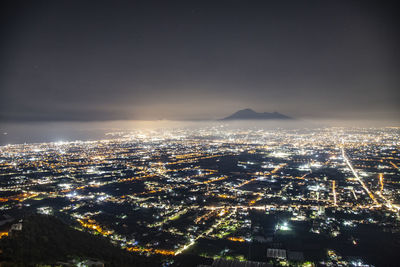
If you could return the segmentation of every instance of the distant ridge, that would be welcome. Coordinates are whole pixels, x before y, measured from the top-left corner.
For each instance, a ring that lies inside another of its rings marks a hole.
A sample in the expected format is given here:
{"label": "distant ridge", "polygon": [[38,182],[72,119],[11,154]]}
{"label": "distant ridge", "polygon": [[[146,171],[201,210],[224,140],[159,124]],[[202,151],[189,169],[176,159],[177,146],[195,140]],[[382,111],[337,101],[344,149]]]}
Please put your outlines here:
{"label": "distant ridge", "polygon": [[244,109],[236,112],[229,116],[222,119],[223,120],[288,120],[293,119],[293,118],[277,112],[270,113],[266,112],[262,113],[255,112],[254,110],[250,109]]}

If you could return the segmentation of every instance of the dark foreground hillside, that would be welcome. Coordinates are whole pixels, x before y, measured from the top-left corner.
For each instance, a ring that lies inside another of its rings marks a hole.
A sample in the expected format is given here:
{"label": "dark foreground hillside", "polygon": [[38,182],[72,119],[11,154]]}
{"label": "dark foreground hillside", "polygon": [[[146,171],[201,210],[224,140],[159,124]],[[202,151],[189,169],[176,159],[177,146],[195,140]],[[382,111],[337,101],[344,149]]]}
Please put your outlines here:
{"label": "dark foreground hillside", "polygon": [[53,216],[33,215],[24,220],[22,230],[13,232],[10,236],[0,239],[0,249],[2,252],[0,255],[0,266],[34,266],[38,264],[55,264],[58,262],[67,262],[73,259],[94,259],[102,262],[107,266],[160,266],[160,262],[156,259],[132,254],[112,244],[104,238],[99,236],[94,236],[88,233],[79,231],[72,228]]}

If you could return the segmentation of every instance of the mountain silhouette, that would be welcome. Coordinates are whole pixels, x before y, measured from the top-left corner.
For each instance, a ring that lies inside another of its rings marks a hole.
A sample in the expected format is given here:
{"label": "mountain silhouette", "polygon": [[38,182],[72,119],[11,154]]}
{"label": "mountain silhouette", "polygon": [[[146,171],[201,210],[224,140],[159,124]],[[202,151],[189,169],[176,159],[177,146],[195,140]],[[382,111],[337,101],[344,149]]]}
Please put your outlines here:
{"label": "mountain silhouette", "polygon": [[283,114],[276,112],[270,113],[266,112],[262,113],[255,112],[254,110],[250,109],[244,109],[236,112],[229,116],[222,119],[223,120],[285,120],[292,119],[292,118]]}

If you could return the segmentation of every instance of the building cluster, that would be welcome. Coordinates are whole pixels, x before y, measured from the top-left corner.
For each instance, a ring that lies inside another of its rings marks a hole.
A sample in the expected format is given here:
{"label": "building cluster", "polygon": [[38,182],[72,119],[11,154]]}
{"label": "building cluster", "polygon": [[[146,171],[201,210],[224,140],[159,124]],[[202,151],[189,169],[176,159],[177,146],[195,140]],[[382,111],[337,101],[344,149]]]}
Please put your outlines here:
{"label": "building cluster", "polygon": [[[397,234],[400,230],[399,218],[400,204],[400,130],[395,128],[371,129],[328,128],[295,130],[233,129],[221,126],[201,129],[139,130],[132,132],[109,133],[108,140],[9,145],[0,147],[0,212],[16,218],[27,211],[66,217],[72,225],[106,237],[122,247],[134,253],[176,255],[190,251],[200,255],[234,260],[251,258],[251,243],[265,244],[265,258],[287,260],[287,254],[299,260],[304,258],[300,248],[287,248],[285,235],[296,234],[329,240],[346,236],[351,245],[359,246],[363,239],[350,234],[360,227],[371,226],[388,233]],[[205,243],[225,242],[220,250],[207,251]],[[330,247],[324,262],[341,262]],[[232,245],[244,248],[234,249],[224,250]]]}

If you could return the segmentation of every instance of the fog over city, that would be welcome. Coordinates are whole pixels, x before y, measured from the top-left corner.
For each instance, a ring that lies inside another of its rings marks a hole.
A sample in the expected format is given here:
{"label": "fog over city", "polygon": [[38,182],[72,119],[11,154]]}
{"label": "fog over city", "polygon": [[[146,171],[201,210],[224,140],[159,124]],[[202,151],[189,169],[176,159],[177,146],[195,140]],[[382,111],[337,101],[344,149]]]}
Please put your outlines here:
{"label": "fog over city", "polygon": [[382,4],[378,1],[251,1],[211,1],[158,3],[129,1],[82,1],[7,1],[2,11],[4,23],[1,31],[3,36],[0,99],[0,121],[95,121],[118,120],[196,120],[219,119],[243,108],[251,108],[259,112],[277,112],[300,119],[369,120],[398,121],[400,116],[399,104],[399,53],[398,16],[392,3]]}

